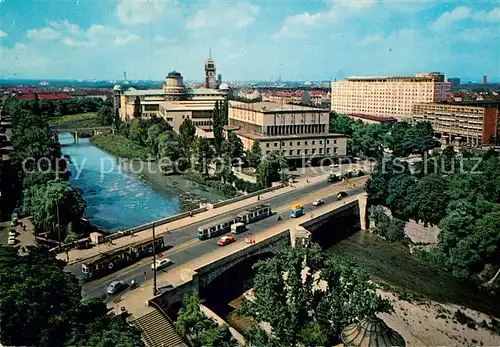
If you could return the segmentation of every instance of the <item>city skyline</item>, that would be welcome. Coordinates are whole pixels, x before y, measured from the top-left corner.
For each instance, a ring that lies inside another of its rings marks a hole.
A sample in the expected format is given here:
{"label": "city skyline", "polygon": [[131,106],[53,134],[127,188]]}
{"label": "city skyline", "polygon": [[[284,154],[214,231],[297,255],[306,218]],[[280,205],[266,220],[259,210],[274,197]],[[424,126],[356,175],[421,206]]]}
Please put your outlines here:
{"label": "city skyline", "polygon": [[491,83],[500,81],[500,69],[496,60],[500,47],[500,8],[497,1],[471,2],[429,1],[320,1],[304,3],[277,1],[270,3],[259,1],[222,2],[218,1],[189,2],[140,0],[48,2],[1,0],[0,51],[0,78],[85,79],[121,79],[125,70],[129,80],[161,79],[171,70],[181,71],[187,80],[203,80],[203,64],[211,48],[213,57],[224,80],[277,80],[280,76],[284,80],[338,80],[353,75],[411,75],[426,71],[442,71],[449,77],[461,77],[463,81],[480,82],[484,74]]}

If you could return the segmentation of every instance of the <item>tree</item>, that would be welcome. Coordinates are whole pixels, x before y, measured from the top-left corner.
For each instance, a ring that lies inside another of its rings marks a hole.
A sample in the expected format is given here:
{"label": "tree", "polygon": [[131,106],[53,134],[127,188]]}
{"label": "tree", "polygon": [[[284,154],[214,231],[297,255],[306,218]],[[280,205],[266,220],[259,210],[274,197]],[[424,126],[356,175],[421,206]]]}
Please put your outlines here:
{"label": "tree", "polygon": [[407,199],[410,190],[415,183],[416,179],[408,173],[406,173],[399,175],[395,176],[390,179],[388,185],[388,194],[384,205],[389,207],[393,215],[394,216],[403,220],[408,220],[407,209],[409,202]]}
{"label": "tree", "polygon": [[107,105],[103,105],[99,110],[97,113],[97,118],[99,123],[105,126],[113,125],[114,121],[114,118],[113,111],[112,107]]}
{"label": "tree", "polygon": [[210,160],[214,157],[214,153],[207,138],[202,137],[198,137],[196,141],[196,149],[195,149],[197,157],[199,167],[199,171],[203,171],[207,177],[208,175],[209,165]]}
{"label": "tree", "polygon": [[214,145],[217,153],[221,152],[223,141],[223,125],[224,127],[223,119],[221,111],[221,103],[218,101],[216,101],[212,115],[212,124],[214,136]]}
{"label": "tree", "polygon": [[225,152],[229,155],[231,159],[241,158],[243,155],[243,144],[240,138],[233,132],[229,132],[227,142],[226,140],[225,147],[226,147],[224,152]]}
{"label": "tree", "polygon": [[431,174],[419,179],[411,188],[407,197],[407,216],[416,220],[424,223],[424,225],[438,225],[441,220],[446,214],[447,202],[449,199],[447,195],[449,180],[445,177],[438,175]]}
{"label": "tree", "polygon": [[139,96],[136,96],[135,100],[134,101],[134,106],[133,117],[136,118],[141,118],[142,116],[142,112],[141,101]]}
{"label": "tree", "polygon": [[192,343],[194,347],[208,346],[213,347],[232,347],[238,345],[226,327],[221,327],[215,322],[201,311],[200,307],[201,301],[197,293],[191,293],[184,296],[183,306],[180,310],[177,319],[174,324],[176,329],[182,337],[189,339]]}
{"label": "tree", "polygon": [[185,151],[186,156],[189,156],[190,151],[192,150],[192,146],[194,142],[195,139],[196,129],[191,119],[185,119],[182,123],[179,129],[179,143],[184,151]]}
{"label": "tree", "polygon": [[350,136],[353,134],[355,127],[360,125],[360,122],[355,121],[354,119],[344,114],[337,114],[333,112],[330,116],[330,132],[335,133],[344,134]]}
{"label": "tree", "polygon": [[0,247],[0,312],[0,341],[6,345],[17,345],[50,347],[55,346],[123,346],[138,347],[143,346],[139,333],[122,320],[114,315],[109,315],[105,303],[100,299],[81,302],[81,288],[76,277],[69,273],[64,271],[65,263],[57,259],[42,248],[29,247],[27,254],[20,255],[15,247]]}
{"label": "tree", "polygon": [[347,325],[378,312],[388,312],[391,308],[389,302],[379,297],[375,292],[376,286],[369,279],[368,274],[357,265],[355,261],[348,261],[335,258],[327,258],[316,243],[308,246],[300,245],[282,250],[273,258],[258,262],[254,267],[254,299],[243,301],[240,315],[250,318],[256,324],[267,322],[272,328],[270,338],[266,339],[258,330],[252,334],[252,339],[267,340],[273,346],[279,345],[284,347],[302,345],[312,346],[317,345],[330,346],[338,342],[341,330]]}
{"label": "tree", "polygon": [[130,123],[130,126],[128,130],[128,138],[133,141],[137,143],[139,145],[144,145],[146,142],[148,138],[148,128],[147,124],[144,120],[140,118],[135,118],[137,119],[133,119]]}
{"label": "tree", "polygon": [[154,124],[148,128],[147,133],[147,139],[145,143],[151,150],[155,155],[158,153],[158,147],[160,136],[164,131],[159,124]]}
{"label": "tree", "polygon": [[421,154],[425,153],[434,148],[439,147],[440,143],[438,139],[434,137],[434,132],[432,126],[429,122],[416,123],[411,129],[409,135],[410,139],[408,141],[412,142],[413,153],[417,153]]}
{"label": "tree", "polygon": [[262,152],[259,141],[254,141],[251,148],[247,153],[247,160],[250,166],[256,168],[260,162],[262,157]]}
{"label": "tree", "polygon": [[86,203],[82,196],[80,191],[74,188],[66,181],[56,179],[43,184],[35,185],[28,188],[24,191],[23,209],[27,214],[32,215],[32,220],[38,231],[53,231],[56,227],[59,219],[59,226],[63,227],[67,225],[71,222],[78,224],[85,210]]}
{"label": "tree", "polygon": [[372,158],[379,160],[383,156],[384,144],[386,140],[386,127],[382,124],[369,124],[367,125],[359,126],[355,127],[350,140],[350,146],[353,153],[360,156]]}

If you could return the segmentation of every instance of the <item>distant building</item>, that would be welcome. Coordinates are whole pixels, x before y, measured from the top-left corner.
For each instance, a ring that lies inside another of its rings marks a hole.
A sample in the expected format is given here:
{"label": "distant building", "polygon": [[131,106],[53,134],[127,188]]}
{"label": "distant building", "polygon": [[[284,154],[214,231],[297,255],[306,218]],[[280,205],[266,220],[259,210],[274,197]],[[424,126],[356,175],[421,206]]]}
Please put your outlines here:
{"label": "distant building", "polygon": [[413,106],[413,122],[430,122],[434,130],[440,137],[443,145],[454,145],[459,147],[465,144],[475,147],[479,147],[489,143],[491,139],[497,139],[498,135],[499,113],[500,101],[482,102],[477,101],[475,102],[431,103],[420,103]]}
{"label": "distant building", "polygon": [[229,124],[225,131],[232,131],[242,140],[245,150],[249,150],[255,141],[259,143],[263,154],[269,154],[273,152],[283,155],[286,159],[319,158],[333,158],[346,156],[347,146],[347,137],[341,134],[329,133],[329,114],[328,110],[288,104],[280,104],[269,102],[246,103],[229,101]]}
{"label": "distant building", "polygon": [[461,85],[461,79],[459,78],[449,78],[447,79],[451,84],[451,88],[454,89]]}
{"label": "distant building", "polygon": [[482,81],[482,82],[485,86],[488,82],[487,75],[484,75]]}
{"label": "distant building", "polygon": [[211,52],[210,54],[206,61],[205,62],[205,81],[204,86],[209,89],[213,89],[217,88],[216,72],[216,68],[215,63],[211,56]]}
{"label": "distant building", "polygon": [[361,114],[348,114],[348,116],[356,120],[360,120],[364,123],[368,124],[377,123],[386,123],[397,122],[397,119],[393,117],[389,117],[385,116],[384,117],[378,116],[369,115]]}
{"label": "distant building", "polygon": [[35,95],[37,95],[39,100],[65,100],[72,99],[71,95],[67,93],[30,93],[28,94],[20,94],[18,97],[19,100],[33,100],[35,99]]}
{"label": "distant building", "polygon": [[156,89],[140,90],[132,88],[122,91],[120,86],[115,86],[115,100],[119,99],[119,105],[115,107],[116,112],[119,112],[121,120],[131,120],[133,117],[135,100],[139,96],[142,112],[142,117],[148,118],[154,116],[160,116],[167,120],[177,132],[184,119],[191,119],[197,127],[198,136],[212,137],[212,113],[216,102],[225,100],[227,98],[228,88],[219,90],[203,88],[189,88],[185,87],[182,74],[176,71],[172,71],[167,76],[162,89]]}
{"label": "distant building", "polygon": [[393,77],[350,77],[343,81],[331,82],[331,110],[342,114],[361,114],[382,117],[393,117],[399,120],[411,120],[412,114],[412,108],[414,104],[426,102],[437,102],[448,100],[451,94],[451,83],[444,80],[444,75],[436,72],[419,74],[415,76],[403,77],[399,76]]}

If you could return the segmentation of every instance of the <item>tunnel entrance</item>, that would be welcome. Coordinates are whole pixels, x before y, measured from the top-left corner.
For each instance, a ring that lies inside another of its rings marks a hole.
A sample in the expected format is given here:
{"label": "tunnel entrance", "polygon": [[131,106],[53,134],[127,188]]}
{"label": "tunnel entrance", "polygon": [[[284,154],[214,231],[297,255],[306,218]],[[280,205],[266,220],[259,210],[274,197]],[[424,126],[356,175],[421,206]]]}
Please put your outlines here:
{"label": "tunnel entrance", "polygon": [[324,249],[328,248],[352,235],[361,229],[360,220],[360,212],[358,202],[356,201],[331,212],[325,216],[323,220],[317,222],[313,220],[303,225],[307,230],[311,232],[311,241],[312,241],[318,244]]}
{"label": "tunnel entrance", "polygon": [[244,292],[252,288],[254,274],[252,266],[260,260],[270,259],[274,254],[270,252],[265,252],[245,259],[227,270],[211,282],[204,288],[200,290],[200,295],[204,300],[205,305],[221,317],[225,317],[236,309],[228,305],[234,300],[241,296]]}

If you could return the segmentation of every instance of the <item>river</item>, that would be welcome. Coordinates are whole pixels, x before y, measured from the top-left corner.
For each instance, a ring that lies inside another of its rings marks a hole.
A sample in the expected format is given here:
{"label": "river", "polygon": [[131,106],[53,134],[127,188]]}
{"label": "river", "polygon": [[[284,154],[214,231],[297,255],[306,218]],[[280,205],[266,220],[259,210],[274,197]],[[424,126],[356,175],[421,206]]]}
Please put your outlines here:
{"label": "river", "polygon": [[[162,218],[174,215],[183,211],[194,207],[203,201],[214,202],[225,198],[217,192],[209,191],[196,183],[186,180],[181,176],[163,176],[156,168],[156,163],[136,163],[131,170],[124,160],[101,150],[92,144],[88,138],[80,138],[76,145],[70,133],[60,133],[59,138],[63,154],[71,157],[71,169],[72,175],[70,182],[73,186],[82,190],[83,196],[87,203],[85,215],[91,223],[101,229],[111,231],[128,228]],[[143,165],[144,170],[138,172],[139,164]]]}

